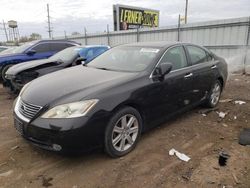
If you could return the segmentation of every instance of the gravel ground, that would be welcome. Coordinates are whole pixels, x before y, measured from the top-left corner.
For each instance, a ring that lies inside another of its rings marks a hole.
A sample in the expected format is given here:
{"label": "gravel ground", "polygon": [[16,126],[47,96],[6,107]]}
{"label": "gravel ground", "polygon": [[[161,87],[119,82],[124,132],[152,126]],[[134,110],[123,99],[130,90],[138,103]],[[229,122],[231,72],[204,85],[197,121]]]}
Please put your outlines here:
{"label": "gravel ground", "polygon": [[[13,98],[4,89],[0,87],[0,187],[70,187],[74,188],[85,187],[179,187],[241,187],[250,188],[250,147],[242,146],[238,144],[238,137],[241,130],[246,127],[250,127],[250,76],[235,76],[234,74],[228,82],[225,90],[221,99],[233,99],[229,102],[221,101],[217,110],[207,113],[206,116],[201,114],[205,110],[202,108],[198,108],[177,117],[144,134],[135,150],[127,156],[116,159],[111,159],[103,153],[98,151],[78,156],[73,156],[69,157],[42,150],[33,146],[20,137],[13,127],[12,108]],[[173,148],[187,155],[192,159],[188,162],[180,161],[176,156],[169,156],[168,151]],[[227,152],[230,156],[226,166],[221,168],[218,164],[218,154],[222,150]],[[215,111],[228,113],[225,118],[220,119]],[[247,103],[242,105],[233,103],[236,100],[242,100]]]}

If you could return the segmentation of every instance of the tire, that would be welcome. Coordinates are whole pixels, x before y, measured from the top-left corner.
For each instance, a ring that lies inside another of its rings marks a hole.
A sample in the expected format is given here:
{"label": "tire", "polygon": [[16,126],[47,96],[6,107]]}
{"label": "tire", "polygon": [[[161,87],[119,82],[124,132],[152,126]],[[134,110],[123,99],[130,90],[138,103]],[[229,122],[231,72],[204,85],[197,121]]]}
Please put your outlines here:
{"label": "tire", "polygon": [[218,79],[213,85],[211,88],[211,91],[210,91],[207,99],[205,103],[205,107],[213,108],[217,106],[218,105],[222,90],[222,85],[220,81]]}
{"label": "tire", "polygon": [[1,72],[1,78],[3,82],[3,83],[8,81],[5,77],[5,75],[8,69],[12,66],[14,65],[11,64],[9,65],[4,66]]}
{"label": "tire", "polygon": [[106,128],[105,133],[105,152],[110,156],[114,158],[120,157],[125,155],[132,151],[135,147],[140,137],[142,128],[142,119],[140,113],[135,109],[131,107],[124,107],[115,113],[110,120]]}

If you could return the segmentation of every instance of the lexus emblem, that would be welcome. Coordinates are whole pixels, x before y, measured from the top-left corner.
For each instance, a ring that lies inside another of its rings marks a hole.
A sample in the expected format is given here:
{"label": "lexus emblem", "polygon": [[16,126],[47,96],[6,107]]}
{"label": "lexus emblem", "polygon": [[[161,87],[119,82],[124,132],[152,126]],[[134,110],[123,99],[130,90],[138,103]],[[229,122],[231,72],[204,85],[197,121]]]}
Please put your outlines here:
{"label": "lexus emblem", "polygon": [[23,104],[21,107],[25,112],[26,108]]}

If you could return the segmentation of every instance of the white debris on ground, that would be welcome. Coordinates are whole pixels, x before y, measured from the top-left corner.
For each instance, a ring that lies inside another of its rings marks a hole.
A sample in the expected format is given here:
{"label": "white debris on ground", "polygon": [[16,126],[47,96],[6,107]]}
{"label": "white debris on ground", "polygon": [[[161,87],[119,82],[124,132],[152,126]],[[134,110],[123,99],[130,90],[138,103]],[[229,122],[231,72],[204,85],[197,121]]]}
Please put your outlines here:
{"label": "white debris on ground", "polygon": [[222,103],[225,103],[233,101],[233,99],[223,99],[218,102]]}
{"label": "white debris on ground", "polygon": [[228,125],[224,123],[221,124],[225,127],[228,127]]}
{"label": "white debris on ground", "polygon": [[245,101],[237,100],[233,103],[241,105],[243,104],[247,104],[246,103]]}
{"label": "white debris on ground", "polygon": [[221,112],[216,112],[219,116],[219,117],[223,119],[223,117],[224,119],[227,113]]}
{"label": "white debris on ground", "polygon": [[6,172],[0,174],[0,177],[7,177],[13,173],[13,170],[10,170]]}
{"label": "white debris on ground", "polygon": [[15,146],[11,148],[11,150],[15,150],[19,148],[19,146]]}
{"label": "white debris on ground", "polygon": [[171,156],[176,155],[179,159],[183,161],[188,162],[191,158],[184,154],[179,152],[173,148],[170,150],[169,151],[169,155]]}

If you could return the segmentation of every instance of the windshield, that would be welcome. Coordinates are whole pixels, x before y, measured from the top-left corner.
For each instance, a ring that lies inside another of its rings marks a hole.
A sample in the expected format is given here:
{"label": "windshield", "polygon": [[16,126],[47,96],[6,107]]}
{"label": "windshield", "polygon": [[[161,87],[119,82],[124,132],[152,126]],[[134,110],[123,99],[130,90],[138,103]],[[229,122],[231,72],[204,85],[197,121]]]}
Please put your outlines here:
{"label": "windshield", "polygon": [[151,63],[156,56],[160,49],[156,48],[127,46],[122,46],[124,47],[117,47],[109,50],[96,58],[89,63],[88,66],[91,67],[102,69],[112,70],[116,71],[120,71],[137,72],[145,70]]}
{"label": "windshield", "polygon": [[73,61],[78,55],[79,57],[79,51],[83,48],[75,47],[71,47],[67,48],[57,53],[49,58],[50,60],[55,61],[61,60],[61,61],[65,63],[66,61],[66,63],[70,61]]}
{"label": "windshield", "polygon": [[18,47],[14,47],[7,50],[1,52],[1,54],[9,54],[18,53],[22,53],[27,49],[36,43],[36,42],[33,41],[33,42],[26,43]]}

